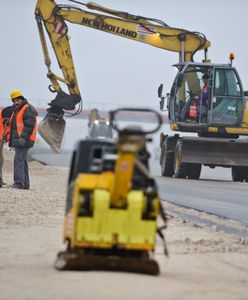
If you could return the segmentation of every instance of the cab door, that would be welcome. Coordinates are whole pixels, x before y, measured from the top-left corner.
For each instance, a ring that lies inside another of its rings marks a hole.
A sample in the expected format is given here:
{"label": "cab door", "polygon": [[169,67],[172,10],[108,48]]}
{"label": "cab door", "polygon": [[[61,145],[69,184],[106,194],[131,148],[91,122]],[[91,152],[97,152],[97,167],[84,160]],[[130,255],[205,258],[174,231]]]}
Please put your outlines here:
{"label": "cab door", "polygon": [[211,107],[208,117],[210,125],[236,126],[240,126],[242,121],[243,113],[243,108],[244,102],[243,91],[241,82],[236,70],[233,68],[214,68],[214,72],[213,83]]}
{"label": "cab door", "polygon": [[[202,105],[200,100],[203,87],[202,75],[207,74],[211,74],[211,70],[210,67],[194,64],[188,64],[180,71],[174,82],[171,92],[170,104],[169,109],[173,114],[175,122],[182,123],[187,123],[190,125],[207,124],[208,120],[208,114],[209,106],[206,107]],[[208,95],[211,95],[211,89],[212,88],[208,87]],[[210,96],[208,100],[210,102]],[[191,112],[194,110],[194,113]]]}

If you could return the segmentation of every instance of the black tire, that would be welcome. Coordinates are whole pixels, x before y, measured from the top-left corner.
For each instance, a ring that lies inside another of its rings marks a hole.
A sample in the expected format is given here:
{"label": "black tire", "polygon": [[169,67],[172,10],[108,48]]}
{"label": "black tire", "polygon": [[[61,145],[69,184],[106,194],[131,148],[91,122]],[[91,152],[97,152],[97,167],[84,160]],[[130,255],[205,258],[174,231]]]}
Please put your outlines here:
{"label": "black tire", "polygon": [[168,152],[168,144],[167,146],[168,141],[166,140],[165,140],[162,147],[163,147],[161,153],[161,161],[160,159],[161,167],[161,175],[167,177],[172,177],[174,174],[174,153],[172,152]]}
{"label": "black tire", "polygon": [[193,179],[198,180],[200,177],[201,172],[202,164],[197,164],[189,163],[187,169],[188,167],[187,174],[187,175],[189,179]]}
{"label": "black tire", "polygon": [[184,163],[181,162],[182,153],[183,149],[183,141],[179,139],[176,145],[176,147],[174,159],[174,173],[176,178],[186,178],[187,176],[187,170],[188,164]]}
{"label": "black tire", "polygon": [[248,182],[248,168],[246,167],[241,167],[233,166],[232,169],[232,180],[235,182],[241,182],[245,181]]}

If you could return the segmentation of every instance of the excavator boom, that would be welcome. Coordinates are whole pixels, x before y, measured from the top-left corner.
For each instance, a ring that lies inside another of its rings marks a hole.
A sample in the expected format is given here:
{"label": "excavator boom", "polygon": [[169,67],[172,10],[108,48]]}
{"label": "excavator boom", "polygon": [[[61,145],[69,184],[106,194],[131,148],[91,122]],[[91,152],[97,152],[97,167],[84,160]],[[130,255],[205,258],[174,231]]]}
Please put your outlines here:
{"label": "excavator boom", "polygon": [[[58,5],[52,0],[38,0],[35,11],[36,18],[45,61],[48,71],[47,75],[51,82],[49,90],[58,94],[49,104],[48,113],[38,127],[39,132],[55,152],[59,152],[63,136],[65,126],[65,122],[63,118],[65,112],[72,111],[72,115],[80,113],[82,108],[82,102],[69,42],[67,22],[72,23],[113,34],[121,37],[148,44],[155,47],[179,53],[179,61],[192,61],[195,53],[200,50],[205,50],[206,54],[210,43],[203,34],[182,29],[174,28],[169,26],[160,20],[133,15],[128,13],[109,9],[91,2],[85,4],[78,1],[70,1],[75,3],[84,5],[89,11],[83,10],[77,7],[66,5]],[[46,42],[45,31],[47,32],[58,62],[63,74],[63,78],[59,77],[51,71],[51,62],[48,49]],[[63,91],[59,82],[66,84],[69,94]],[[93,10],[101,12],[101,14],[93,12]],[[79,106],[75,112],[76,105],[80,105]]]}
{"label": "excavator boom", "polygon": [[93,10],[99,10],[112,15],[118,16],[118,18],[116,17],[93,13],[78,9],[72,10],[69,6],[58,11],[58,15],[67,21],[94,29],[99,30],[119,36],[147,44],[163,49],[180,53],[184,52],[184,57],[180,58],[184,61],[191,61],[195,52],[199,50],[206,49],[210,46],[210,42],[206,40],[205,36],[203,34],[199,33],[171,27],[161,21],[138,16],[129,15],[128,13],[112,11],[90,2],[91,3],[86,4],[86,7]]}

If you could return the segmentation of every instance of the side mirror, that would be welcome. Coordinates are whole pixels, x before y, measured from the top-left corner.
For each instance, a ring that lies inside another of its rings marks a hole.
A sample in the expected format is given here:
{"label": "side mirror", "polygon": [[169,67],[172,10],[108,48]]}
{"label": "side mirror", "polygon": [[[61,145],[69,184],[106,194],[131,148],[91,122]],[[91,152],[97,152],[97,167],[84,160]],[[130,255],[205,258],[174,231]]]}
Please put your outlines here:
{"label": "side mirror", "polygon": [[166,109],[165,106],[165,99],[167,99],[167,101],[168,101],[170,94],[166,94],[166,98],[164,95],[163,97],[163,84],[160,84],[159,88],[158,89],[158,96],[160,99],[160,110],[163,111],[167,110],[168,103],[166,103]]}
{"label": "side mirror", "polygon": [[164,110],[165,97],[161,97],[160,104],[160,109],[161,111]]}
{"label": "side mirror", "polygon": [[162,96],[163,88],[163,84],[160,84],[159,88],[158,89],[158,97],[161,98]]}

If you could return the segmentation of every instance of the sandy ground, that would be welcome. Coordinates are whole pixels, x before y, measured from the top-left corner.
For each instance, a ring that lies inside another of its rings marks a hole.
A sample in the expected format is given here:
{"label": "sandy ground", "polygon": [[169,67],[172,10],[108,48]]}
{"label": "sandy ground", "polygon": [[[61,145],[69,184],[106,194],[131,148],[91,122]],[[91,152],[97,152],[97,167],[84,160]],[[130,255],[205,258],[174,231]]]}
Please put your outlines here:
{"label": "sandy ground", "polygon": [[[43,165],[33,160],[30,165],[31,190],[15,190],[7,187],[0,189],[0,300],[73,299],[84,299],[89,300],[102,299],[137,299],[148,300],[155,299],[226,299],[248,299],[248,239],[218,231],[214,228],[210,228],[187,222],[175,214],[169,216],[168,228],[165,232],[170,255],[168,259],[164,257],[160,239],[155,255],[160,264],[161,275],[157,277],[152,276],[117,272],[60,272],[54,269],[53,265],[57,252],[63,249],[62,238],[62,229],[67,177],[67,170]],[[12,181],[12,166],[13,152],[5,149],[4,179],[9,185]],[[172,206],[164,202],[165,209]]]}

